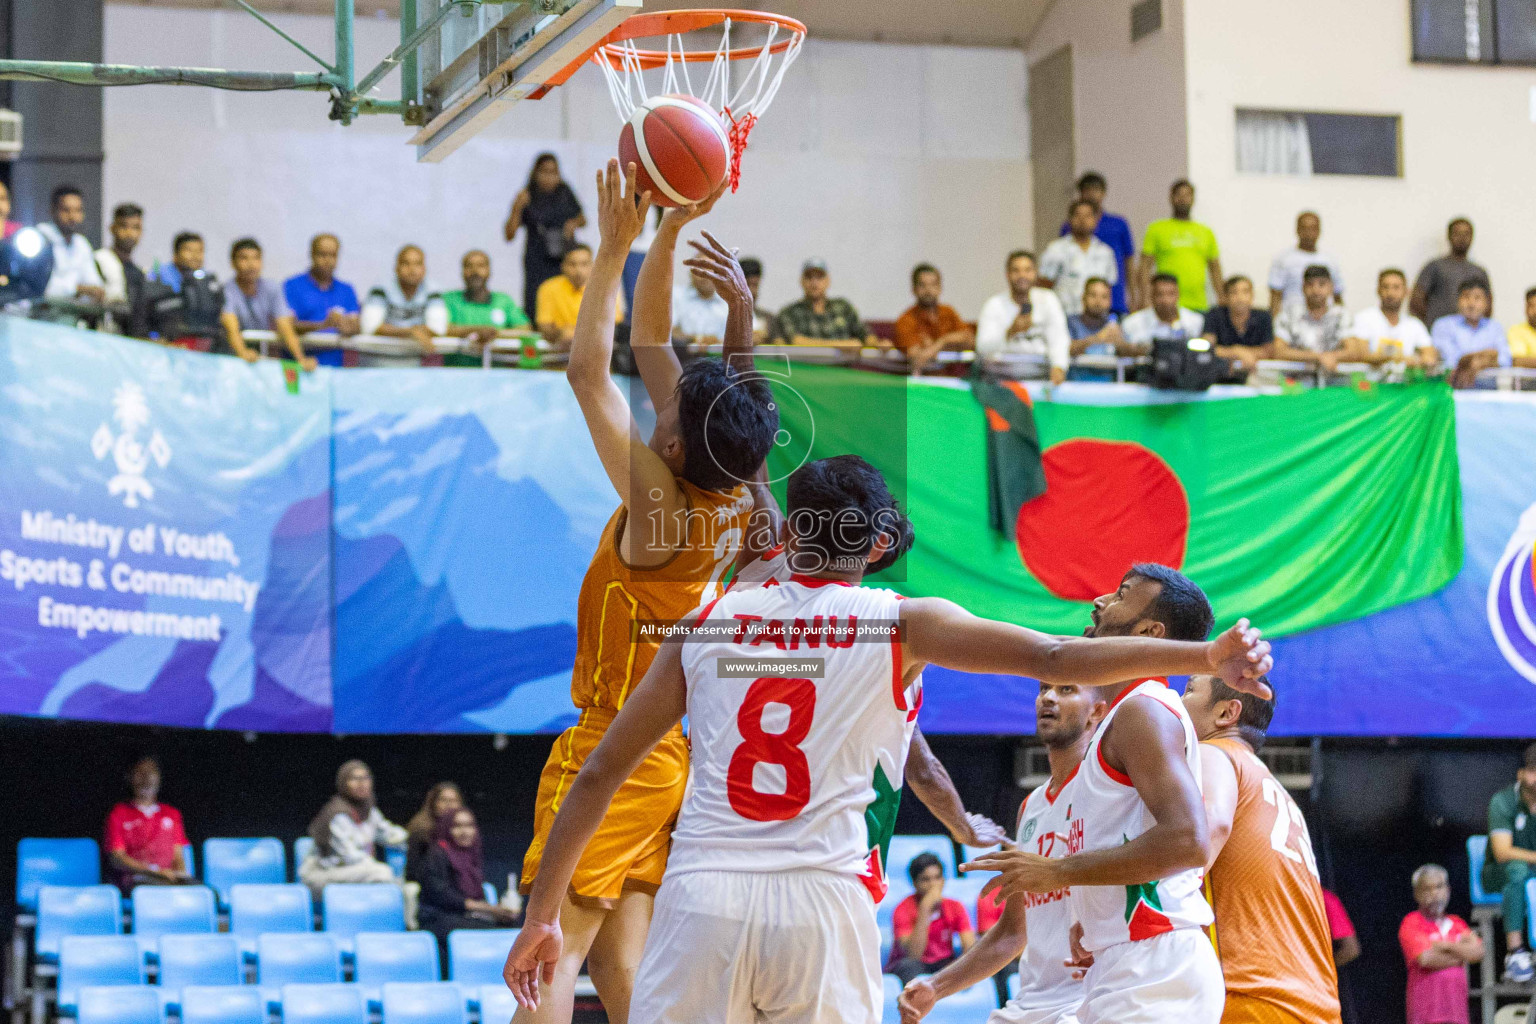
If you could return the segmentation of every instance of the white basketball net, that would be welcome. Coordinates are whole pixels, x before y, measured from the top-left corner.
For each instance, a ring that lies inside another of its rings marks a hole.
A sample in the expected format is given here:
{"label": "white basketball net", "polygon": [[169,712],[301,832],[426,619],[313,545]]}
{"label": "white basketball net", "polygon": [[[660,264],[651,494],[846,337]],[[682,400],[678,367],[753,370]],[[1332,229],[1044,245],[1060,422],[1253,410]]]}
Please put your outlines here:
{"label": "white basketball net", "polygon": [[[688,94],[719,111],[726,123],[731,147],[730,182],[733,193],[739,184],[741,156],[754,125],[776,96],[788,67],[795,62],[804,41],[804,34],[772,22],[766,23],[767,39],[732,87],[731,19],[722,22],[723,34],[705,72],[702,61],[687,61],[681,33],[665,35],[666,62],[661,72],[657,95]],[[591,58],[602,68],[612,100],[622,123],[629,120],[637,107],[649,98],[639,47],[633,39],[603,45]],[[787,37],[788,44],[778,55],[773,52],[781,34]],[[696,89],[691,77],[697,72],[704,80]],[[652,36],[646,49],[662,49]],[[690,63],[700,64],[698,71],[690,72]]]}

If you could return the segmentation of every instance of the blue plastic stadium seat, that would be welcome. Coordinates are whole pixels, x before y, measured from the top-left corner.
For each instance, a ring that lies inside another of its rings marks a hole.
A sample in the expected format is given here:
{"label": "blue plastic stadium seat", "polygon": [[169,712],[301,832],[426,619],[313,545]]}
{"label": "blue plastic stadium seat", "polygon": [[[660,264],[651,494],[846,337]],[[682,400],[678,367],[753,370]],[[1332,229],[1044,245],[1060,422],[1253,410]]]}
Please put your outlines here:
{"label": "blue plastic stadium seat", "polygon": [[181,1024],[268,1024],[268,1010],[259,990],[243,985],[224,986],[188,986],[182,989],[180,1004]]}
{"label": "blue plastic stadium seat", "polygon": [[313,840],[305,834],[294,841],[293,848],[294,862],[293,860],[294,877],[297,878],[299,867],[307,856],[312,850],[314,845]]}
{"label": "blue plastic stadium seat", "polygon": [[274,933],[260,936],[258,941],[257,979],[270,1008],[275,1012],[280,1007],[282,986],[292,984],[331,984],[341,982],[343,976],[339,950],[333,937],[322,933]]}
{"label": "blue plastic stadium seat", "polygon": [[900,1024],[901,1018],[897,1002],[903,987],[899,979],[891,975],[882,975],[883,991],[883,1001],[881,1019],[882,1024]]}
{"label": "blue plastic stadium seat", "polygon": [[519,929],[466,929],[451,931],[448,936],[449,978],[460,985],[477,987],[482,985],[503,984],[502,971],[512,944],[518,933]]}
{"label": "blue plastic stadium seat", "polygon": [[887,865],[887,875],[908,877],[908,864],[920,853],[931,852],[939,858],[947,878],[954,878],[957,874],[953,842],[947,835],[896,835],[891,838],[888,850]]}
{"label": "blue plastic stadium seat", "polygon": [[430,932],[361,932],[355,936],[354,981],[363,987],[371,1009],[379,1010],[381,987],[391,982],[437,982],[441,980],[438,943]]}
{"label": "blue plastic stadium seat", "polygon": [[1469,890],[1472,905],[1496,905],[1501,903],[1502,897],[1500,893],[1487,893],[1482,886],[1482,872],[1487,854],[1488,837],[1484,835],[1473,835],[1468,838],[1466,844],[1468,856],[1470,881]]}
{"label": "blue plastic stadium seat", "polygon": [[350,951],[353,937],[360,932],[404,932],[403,892],[399,886],[387,883],[374,884],[332,884],[324,886],[322,900],[325,930],[334,936],[344,951]]}
{"label": "blue plastic stadium seat", "polygon": [[218,986],[243,984],[244,972],[240,950],[234,935],[170,934],[159,938],[159,984],[164,993],[166,1007],[177,1006],[177,992],[187,986]]}
{"label": "blue plastic stadium seat", "polygon": [[266,884],[236,883],[231,887],[230,930],[239,940],[246,956],[255,955],[259,935],[271,933],[300,933],[313,931],[314,921],[313,902],[309,888],[301,884]]}
{"label": "blue plastic stadium seat", "polygon": [[235,884],[281,884],[287,881],[285,860],[286,852],[278,839],[269,837],[252,839],[212,838],[205,841],[203,848],[203,875],[205,883],[215,890],[222,905],[228,907],[232,898],[231,889]]}
{"label": "blue plastic stadium seat", "polygon": [[1530,908],[1536,908],[1536,879],[1529,879],[1526,884],[1527,920],[1528,941],[1532,947],[1536,947],[1536,916],[1530,912]]}
{"label": "blue plastic stadium seat", "polygon": [[101,882],[99,848],[95,840],[87,838],[53,839],[43,838],[22,838],[17,845],[16,903],[18,908],[31,912],[37,908],[39,890],[46,885],[75,887],[95,885]]}
{"label": "blue plastic stadium seat", "polygon": [[162,1013],[159,996],[155,988],[151,986],[138,985],[134,986],[89,986],[80,990],[76,1014],[78,1024],[162,1024]]}
{"label": "blue plastic stadium seat", "polygon": [[445,982],[421,982],[413,983],[391,982],[383,985],[382,1008],[382,1024],[466,1024],[465,1002],[458,985]]}
{"label": "blue plastic stadium seat", "polygon": [[367,1024],[368,1016],[361,989],[353,984],[289,984],[282,987],[282,1024]]}
{"label": "blue plastic stadium seat", "polygon": [[130,935],[65,935],[60,942],[58,994],[59,1013],[66,1016],[74,1014],[80,988],[90,986],[137,985],[145,982],[144,962],[136,942]]}
{"label": "blue plastic stadium seat", "polygon": [[[984,854],[1000,851],[1001,845],[996,845],[985,847],[974,847],[962,845],[961,864],[966,863]],[[976,874],[984,874],[988,875],[995,874],[995,872],[972,872]]]}
{"label": "blue plastic stadium seat", "polygon": [[87,886],[43,886],[38,892],[38,921],[34,941],[35,954],[45,963],[57,960],[60,940],[67,935],[115,935],[121,933],[121,897],[118,888],[110,885],[91,885]]}
{"label": "blue plastic stadium seat", "polygon": [[385,861],[392,870],[397,878],[404,878],[407,858],[406,851],[402,848],[388,847],[385,852]]}
{"label": "blue plastic stadium seat", "polygon": [[991,979],[987,979],[936,1003],[925,1019],[930,1024],[974,1024],[978,1021],[984,1021],[990,1012],[997,1007],[997,996],[995,986]]}
{"label": "blue plastic stadium seat", "polygon": [[1018,973],[1014,972],[1008,976],[1007,983],[1007,989],[1009,1000],[1016,998],[1019,992],[1021,983]]}
{"label": "blue plastic stadium seat", "polygon": [[494,905],[499,902],[499,897],[494,885],[491,882],[487,881],[482,883],[482,890],[484,894],[484,898],[486,902]]}
{"label": "blue plastic stadium seat", "polygon": [[195,852],[195,847],[189,843],[182,847],[184,862],[184,866],[188,874],[194,877],[198,875],[197,868],[197,864]]}
{"label": "blue plastic stadium seat", "polygon": [[480,1024],[509,1024],[516,1009],[515,999],[505,983],[493,985],[487,984],[477,990]]}
{"label": "blue plastic stadium seat", "polygon": [[218,929],[213,890],[201,885],[179,886],[138,886],[132,891],[133,934],[139,941],[141,950],[148,954],[154,953],[161,935],[180,933],[212,933]]}

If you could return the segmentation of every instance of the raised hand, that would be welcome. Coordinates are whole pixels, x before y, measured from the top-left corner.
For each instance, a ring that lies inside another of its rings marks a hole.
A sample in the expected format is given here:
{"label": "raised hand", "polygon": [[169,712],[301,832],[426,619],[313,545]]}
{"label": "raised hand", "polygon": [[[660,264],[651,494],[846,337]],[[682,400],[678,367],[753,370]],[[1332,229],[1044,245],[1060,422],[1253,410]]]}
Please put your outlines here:
{"label": "raised hand", "polygon": [[530,1010],[538,1009],[539,1001],[539,985],[541,981],[546,985],[552,983],[556,966],[563,948],[563,936],[558,922],[544,923],[529,920],[525,922],[513,944],[504,967],[503,977],[519,1005]]}
{"label": "raised hand", "polygon": [[752,296],[735,250],[726,248],[710,232],[702,232],[705,243],[690,239],[687,243],[694,248],[697,255],[683,262],[686,267],[715,283],[717,290],[727,302],[745,304],[749,309],[753,302]]}
{"label": "raised hand", "polygon": [[1007,839],[1007,833],[1000,825],[983,815],[968,811],[965,817],[965,826],[961,834],[956,834],[955,838],[964,845],[974,847],[985,847],[999,844]]}
{"label": "raised hand", "polygon": [[626,253],[641,233],[651,205],[651,195],[648,191],[636,198],[636,164],[630,163],[624,169],[621,177],[617,159],[610,159],[605,169],[597,173],[598,209],[598,221],[601,246],[617,253]]}
{"label": "raised hand", "polygon": [[989,880],[981,892],[981,896],[996,892],[996,898],[1002,900],[1031,893],[1047,893],[1063,887],[1060,878],[1060,861],[1026,852],[1005,843],[1001,851],[984,854],[963,866],[962,870],[998,871],[998,875]]}
{"label": "raised hand", "polygon": [[1269,643],[1263,640],[1261,631],[1250,626],[1248,618],[1244,617],[1209,643],[1209,660],[1212,672],[1234,689],[1268,699],[1272,698],[1272,690],[1259,679],[1274,667]]}
{"label": "raised hand", "polygon": [[933,1007],[937,1001],[937,994],[929,977],[919,977],[908,983],[899,996],[898,1003],[902,1024],[917,1024]]}
{"label": "raised hand", "polygon": [[728,188],[729,178],[718,185],[707,197],[696,203],[667,209],[663,215],[663,224],[679,229],[684,225],[710,212],[718,200]]}

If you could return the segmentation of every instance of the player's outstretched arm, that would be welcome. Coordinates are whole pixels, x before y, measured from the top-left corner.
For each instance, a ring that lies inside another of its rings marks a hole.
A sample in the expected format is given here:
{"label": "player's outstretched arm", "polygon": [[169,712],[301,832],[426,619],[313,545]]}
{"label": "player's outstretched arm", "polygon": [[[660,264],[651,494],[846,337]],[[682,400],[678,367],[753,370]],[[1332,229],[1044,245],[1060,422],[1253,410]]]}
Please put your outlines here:
{"label": "player's outstretched arm", "polygon": [[1210,839],[1210,849],[1206,869],[1210,868],[1218,858],[1231,833],[1238,797],[1238,786],[1235,769],[1225,753],[1213,745],[1202,743],[1199,748],[1202,769],[1201,787]]}
{"label": "player's outstretched arm", "polygon": [[722,353],[722,360],[739,373],[755,372],[752,355],[755,342],[754,317],[755,302],[734,248],[727,248],[709,232],[705,230],[702,242],[690,239],[689,244],[695,251],[695,255],[684,262],[688,268],[713,282],[719,295],[728,303],[728,315]]}
{"label": "player's outstretched arm", "polygon": [[935,974],[917,978],[905,987],[898,1002],[903,1024],[916,1024],[931,1010],[938,1000],[949,997],[993,976],[1021,955],[1027,943],[1026,920],[1023,900],[1008,903],[999,921],[948,966]]}
{"label": "player's outstretched arm", "polygon": [[920,729],[915,727],[910,743],[905,772],[905,781],[922,803],[946,828],[954,839],[964,845],[983,847],[996,844],[1007,838],[1004,829],[984,816],[968,813],[944,765],[933,753]]}
{"label": "player's outstretched arm", "polygon": [[622,502],[628,507],[631,521],[650,522],[652,514],[676,512],[683,500],[675,479],[659,456],[644,444],[625,397],[608,370],[613,350],[614,320],[624,261],[649,209],[648,193],[637,202],[634,195],[635,166],[631,164],[620,178],[617,160],[610,160],[605,171],[598,172],[600,244],[580,307],[566,376],[580,405],[600,459]]}
{"label": "player's outstretched arm", "polygon": [[614,794],[686,712],[686,688],[681,661],[681,640],[670,640],[663,644],[652,664],[574,780],[551,827],[540,868],[525,906],[525,923],[508,956],[503,977],[520,1004],[531,1009],[538,1006],[538,982],[551,983],[561,951],[559,920],[562,903],[582,854],[604,818]]}
{"label": "player's outstretched arm", "polygon": [[1105,685],[1141,677],[1215,673],[1236,689],[1266,697],[1272,696],[1267,686],[1257,680],[1272,667],[1268,644],[1245,618],[1210,642],[1185,642],[1137,636],[1063,639],[1018,626],[974,616],[952,602],[937,598],[920,598],[901,602],[904,665],[930,663],[969,672],[1023,675],[1065,684]]}

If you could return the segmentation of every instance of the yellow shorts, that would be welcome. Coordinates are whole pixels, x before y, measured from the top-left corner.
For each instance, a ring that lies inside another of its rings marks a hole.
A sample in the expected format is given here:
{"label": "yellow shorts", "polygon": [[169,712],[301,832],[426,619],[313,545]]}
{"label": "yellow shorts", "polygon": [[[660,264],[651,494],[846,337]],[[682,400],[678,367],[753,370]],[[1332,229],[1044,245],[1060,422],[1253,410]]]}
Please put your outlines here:
{"label": "yellow shorts", "polygon": [[[578,905],[612,908],[625,891],[638,891],[654,894],[662,882],[672,833],[685,793],[688,771],[688,748],[679,725],[671,730],[616,793],[602,823],[581,857],[568,893]],[[542,771],[535,809],[535,836],[524,860],[520,890],[527,895],[538,872],[549,831],[574,778],[611,723],[616,712],[605,708],[584,708],[578,722],[559,736]]]}

